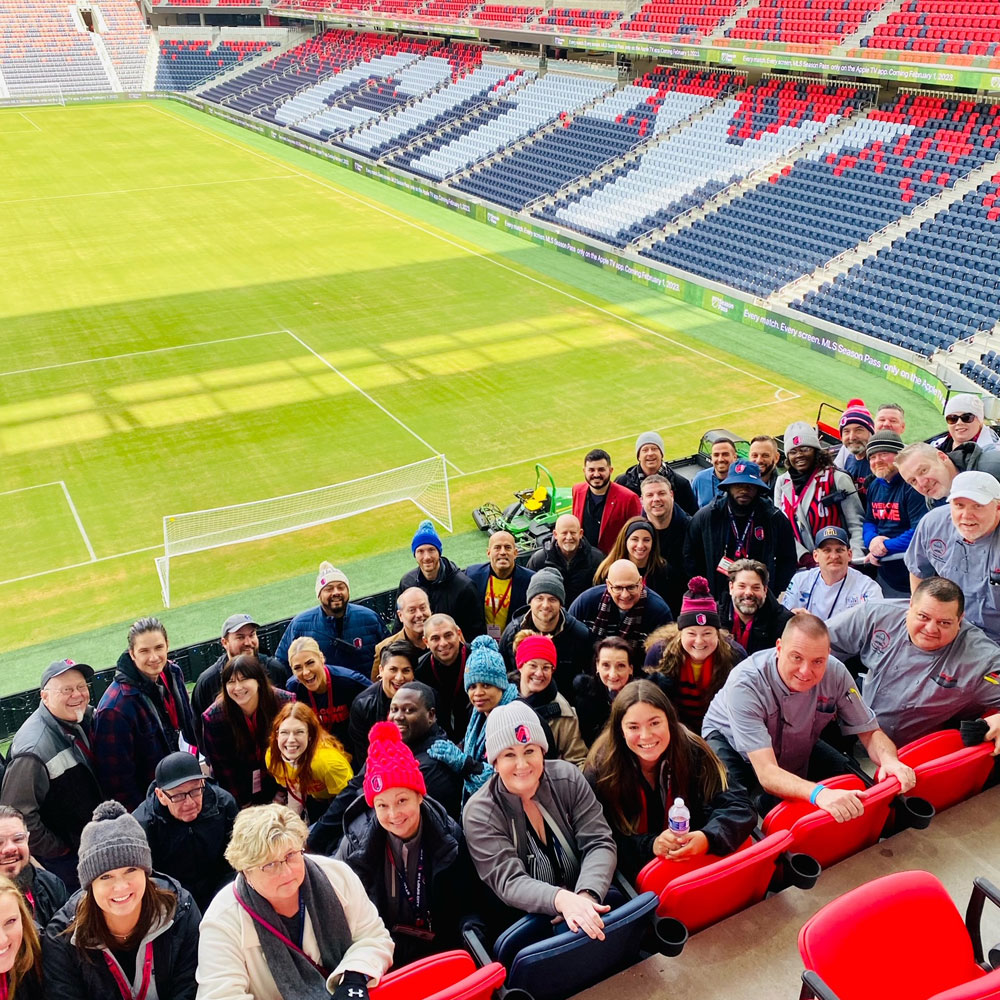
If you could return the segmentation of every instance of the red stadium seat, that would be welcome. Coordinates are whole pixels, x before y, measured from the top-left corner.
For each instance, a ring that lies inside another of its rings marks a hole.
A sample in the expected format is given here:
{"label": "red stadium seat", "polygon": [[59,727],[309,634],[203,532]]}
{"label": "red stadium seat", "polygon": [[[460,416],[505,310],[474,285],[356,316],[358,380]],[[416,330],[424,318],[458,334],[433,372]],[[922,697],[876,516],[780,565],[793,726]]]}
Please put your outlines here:
{"label": "red stadium seat", "polygon": [[456,950],[437,954],[402,967],[387,974],[376,987],[370,990],[370,1000],[465,1000],[490,1000],[505,980],[506,970],[497,961],[478,969],[472,957],[466,951]]}
{"label": "red stadium seat", "polygon": [[983,956],[979,922],[985,898],[1000,906],[1000,891],[984,880],[976,878],[966,923],[939,880],[925,871],[905,871],[875,879],[847,893],[823,907],[802,927],[797,942],[805,968],[801,997],[829,1000],[873,1000],[877,998],[903,998],[910,1000],[982,1000],[1000,995],[1000,971],[989,971],[981,965]]}
{"label": "red stadium seat", "polygon": [[917,783],[912,793],[931,802],[937,811],[941,811],[981,791],[994,766],[993,745],[990,741],[969,748],[963,745],[960,733],[956,730],[948,730],[928,735],[899,749],[899,759],[915,770]]}

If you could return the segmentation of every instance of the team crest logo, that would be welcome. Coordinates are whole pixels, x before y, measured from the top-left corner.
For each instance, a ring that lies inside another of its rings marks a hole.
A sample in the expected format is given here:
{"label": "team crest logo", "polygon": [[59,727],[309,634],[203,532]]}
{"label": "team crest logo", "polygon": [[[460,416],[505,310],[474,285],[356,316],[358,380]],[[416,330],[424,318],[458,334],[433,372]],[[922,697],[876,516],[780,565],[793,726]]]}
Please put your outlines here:
{"label": "team crest logo", "polygon": [[696,616],[696,623],[699,625],[707,625],[707,616],[703,613],[698,613]]}
{"label": "team crest logo", "polygon": [[742,463],[737,463],[734,468],[735,474],[743,474],[745,470],[745,465]]}
{"label": "team crest logo", "polygon": [[372,790],[375,794],[381,793],[383,789],[383,779],[381,775],[376,774],[371,777],[370,782]]}
{"label": "team crest logo", "polygon": [[825,714],[834,714],[836,710],[836,702],[834,698],[829,696],[817,696],[816,711]]}
{"label": "team crest logo", "polygon": [[880,653],[888,649],[891,642],[891,636],[885,630],[879,629],[873,633],[870,644],[872,649]]}
{"label": "team crest logo", "polygon": [[531,736],[529,728],[526,724],[519,724],[515,729],[514,735],[516,742],[525,745],[531,743]]}
{"label": "team crest logo", "polygon": [[320,586],[322,587],[326,585],[327,581],[325,577],[321,577],[320,580]]}
{"label": "team crest logo", "polygon": [[761,526],[756,526],[754,533],[755,538],[759,541],[764,540],[765,534],[765,529]]}
{"label": "team crest logo", "polygon": [[361,649],[363,644],[363,641],[361,637],[356,637],[353,641],[353,643],[356,648]]}
{"label": "team crest logo", "polygon": [[800,444],[800,440],[801,440],[800,436],[797,435],[793,437],[792,442],[793,446],[797,446]]}
{"label": "team crest logo", "polygon": [[936,559],[944,559],[947,553],[947,544],[943,539],[937,538],[933,538],[928,543],[928,550],[931,556]]}
{"label": "team crest logo", "polygon": [[64,662],[66,664],[70,666],[71,666],[75,665],[75,661],[72,660],[67,658]]}

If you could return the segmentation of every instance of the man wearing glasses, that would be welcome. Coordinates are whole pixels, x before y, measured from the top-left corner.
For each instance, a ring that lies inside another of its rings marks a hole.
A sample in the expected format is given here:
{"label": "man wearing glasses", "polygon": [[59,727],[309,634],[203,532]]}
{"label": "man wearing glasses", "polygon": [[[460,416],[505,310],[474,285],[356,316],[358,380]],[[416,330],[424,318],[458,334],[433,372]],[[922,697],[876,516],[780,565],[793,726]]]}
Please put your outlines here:
{"label": "man wearing glasses", "polygon": [[205,910],[219,888],[236,876],[223,856],[238,809],[234,796],[203,776],[197,757],[187,752],[175,752],[160,760],[146,797],[133,814],[146,833],[155,870],[170,875],[192,894],[201,911]]}
{"label": "man wearing glasses", "polygon": [[947,434],[933,442],[936,447],[947,453],[970,441],[976,443],[984,452],[994,448],[1000,443],[996,432],[984,424],[984,406],[981,398],[972,394],[963,393],[950,396],[945,408],[944,414],[948,430]]}
{"label": "man wearing glasses", "polygon": [[646,588],[638,569],[630,560],[622,559],[611,564],[606,583],[588,589],[575,599],[567,613],[582,622],[588,629],[593,641],[612,636],[618,636],[631,643],[637,656],[641,656],[645,639],[653,630],[674,620],[669,607],[656,593]]}
{"label": "man wearing glasses", "polygon": [[77,853],[81,831],[91,817],[94,809],[105,797],[101,791],[94,766],[93,741],[94,710],[90,703],[89,683],[95,673],[89,665],[65,659],[50,664],[43,672],[40,684],[40,705],[14,735],[0,795],[0,801],[20,811],[28,831],[31,854],[46,868],[59,876],[71,891],[77,886]]}

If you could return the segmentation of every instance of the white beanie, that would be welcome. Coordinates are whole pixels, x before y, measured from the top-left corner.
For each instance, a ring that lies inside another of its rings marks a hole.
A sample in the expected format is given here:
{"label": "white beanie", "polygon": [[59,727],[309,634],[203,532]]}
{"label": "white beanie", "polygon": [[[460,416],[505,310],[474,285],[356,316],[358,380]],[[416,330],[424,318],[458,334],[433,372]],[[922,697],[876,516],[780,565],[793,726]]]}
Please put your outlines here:
{"label": "white beanie", "polygon": [[786,427],[783,443],[784,449],[786,454],[795,447],[809,447],[820,451],[822,447],[815,427],[804,421],[796,421]]}
{"label": "white beanie", "polygon": [[500,754],[512,746],[534,744],[540,746],[545,754],[548,750],[548,742],[538,716],[528,705],[521,701],[516,700],[492,710],[487,717],[485,731],[486,755],[488,763],[492,766]]}
{"label": "white beanie", "polygon": [[348,578],[344,572],[334,567],[331,563],[324,561],[320,565],[316,583],[316,596],[318,597],[325,586],[334,582],[342,582],[350,589]]}
{"label": "white beanie", "polygon": [[949,397],[944,413],[945,416],[964,413],[971,413],[981,420],[984,418],[984,407],[982,398],[973,394],[961,393]]}

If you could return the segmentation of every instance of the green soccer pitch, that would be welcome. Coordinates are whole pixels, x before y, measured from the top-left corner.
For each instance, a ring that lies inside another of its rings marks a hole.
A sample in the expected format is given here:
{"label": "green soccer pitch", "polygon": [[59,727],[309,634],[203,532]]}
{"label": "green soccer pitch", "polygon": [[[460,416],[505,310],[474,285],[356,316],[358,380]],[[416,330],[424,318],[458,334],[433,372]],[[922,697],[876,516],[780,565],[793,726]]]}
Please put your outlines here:
{"label": "green soccer pitch", "polygon": [[[566,486],[577,477],[583,452],[596,444],[608,447],[620,472],[633,461],[633,438],[643,429],[659,428],[672,456],[691,452],[705,428],[778,432],[793,418],[813,419],[819,400],[899,398],[903,391],[790,345],[745,331],[586,265],[505,235],[171,102],[0,110],[0,344],[0,525],[0,667],[9,667],[11,653],[162,610],[154,559],[161,549],[163,515],[277,496],[375,473],[441,453],[448,459],[455,532],[471,531],[471,507],[532,484],[534,460],[545,460]],[[421,513],[402,504],[279,538],[184,557],[171,561],[172,616],[188,609],[177,645],[216,634],[221,597],[296,580],[268,610],[289,614],[311,603],[311,576],[322,557],[351,565],[406,548]],[[911,430],[934,429],[941,417],[915,398],[904,398]],[[4,670],[3,692],[30,685],[38,666]],[[190,611],[209,601],[204,621]]]}

